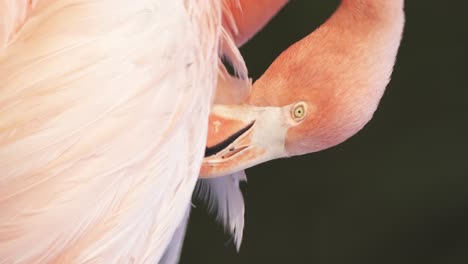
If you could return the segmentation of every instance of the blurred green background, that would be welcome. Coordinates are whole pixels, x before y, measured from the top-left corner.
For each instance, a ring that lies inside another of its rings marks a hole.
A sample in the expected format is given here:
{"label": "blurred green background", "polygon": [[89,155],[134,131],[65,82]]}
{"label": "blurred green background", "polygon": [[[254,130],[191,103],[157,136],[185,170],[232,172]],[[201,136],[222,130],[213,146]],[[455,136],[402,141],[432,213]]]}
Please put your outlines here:
{"label": "blurred green background", "polygon": [[[328,150],[300,157],[272,161],[247,170],[248,184],[243,188],[246,202],[246,221],[243,244],[238,254],[230,239],[203,207],[193,208],[182,256],[181,263],[388,263],[468,263],[468,103],[468,1],[410,1],[406,3],[407,25],[392,80],[373,120],[358,134],[343,144]],[[327,19],[339,4],[339,0],[292,0],[264,30],[241,49],[254,80],[260,76],[280,52],[312,31]]]}

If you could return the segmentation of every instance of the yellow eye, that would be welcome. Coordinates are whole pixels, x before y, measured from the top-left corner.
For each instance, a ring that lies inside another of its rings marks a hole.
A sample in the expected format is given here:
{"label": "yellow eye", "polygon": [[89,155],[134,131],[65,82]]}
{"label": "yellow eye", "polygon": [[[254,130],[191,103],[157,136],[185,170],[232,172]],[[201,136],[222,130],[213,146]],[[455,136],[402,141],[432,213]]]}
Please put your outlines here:
{"label": "yellow eye", "polygon": [[305,105],[302,103],[298,103],[300,104],[297,104],[293,107],[292,116],[296,121],[300,121],[301,120],[305,117],[306,111]]}

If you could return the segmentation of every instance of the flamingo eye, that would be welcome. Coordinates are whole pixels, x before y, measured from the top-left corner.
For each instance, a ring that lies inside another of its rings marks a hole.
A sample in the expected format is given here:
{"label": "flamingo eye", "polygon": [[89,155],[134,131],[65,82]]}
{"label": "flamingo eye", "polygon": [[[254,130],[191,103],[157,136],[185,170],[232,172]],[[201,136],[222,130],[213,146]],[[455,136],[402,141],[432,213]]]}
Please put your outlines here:
{"label": "flamingo eye", "polygon": [[292,108],[292,118],[296,121],[300,121],[305,118],[306,112],[306,107],[304,103],[302,102],[301,102],[297,104]]}

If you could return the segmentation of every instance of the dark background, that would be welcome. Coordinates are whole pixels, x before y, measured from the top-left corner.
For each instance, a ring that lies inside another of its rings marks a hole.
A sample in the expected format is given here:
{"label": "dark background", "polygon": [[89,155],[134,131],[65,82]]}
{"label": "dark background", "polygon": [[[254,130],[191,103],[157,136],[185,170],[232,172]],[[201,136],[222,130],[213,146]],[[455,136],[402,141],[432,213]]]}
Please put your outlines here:
{"label": "dark background", "polygon": [[[468,1],[406,0],[407,23],[393,78],[373,119],[360,133],[337,147],[321,152],[300,157],[271,161],[248,170],[249,182],[244,189],[246,204],[246,223],[243,243],[239,254],[235,248],[223,230],[201,206],[193,209],[182,257],[181,263],[380,263],[468,263],[468,117],[467,105],[468,95]],[[255,79],[259,77],[280,52],[315,29],[330,16],[340,0],[292,0],[271,23],[242,49],[251,75]]]}

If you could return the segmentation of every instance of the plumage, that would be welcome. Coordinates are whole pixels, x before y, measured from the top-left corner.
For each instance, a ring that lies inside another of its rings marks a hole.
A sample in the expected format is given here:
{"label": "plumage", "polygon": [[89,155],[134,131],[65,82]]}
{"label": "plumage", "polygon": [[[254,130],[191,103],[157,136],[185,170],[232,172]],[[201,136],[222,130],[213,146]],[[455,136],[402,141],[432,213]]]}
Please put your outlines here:
{"label": "plumage", "polygon": [[185,234],[189,219],[191,205],[187,206],[186,212],[183,219],[179,224],[172,237],[171,241],[165,250],[164,254],[158,263],[165,264],[177,263],[180,257],[183,245]]}
{"label": "plumage", "polygon": [[245,213],[243,196],[239,186],[240,182],[247,180],[244,170],[232,174],[210,179],[201,179],[198,185],[198,189],[195,194],[200,199],[205,202],[209,212],[215,214],[217,219],[233,237],[237,249],[239,250],[243,235],[244,219],[244,211]]}
{"label": "plumage", "polygon": [[5,0],[0,3],[10,8],[0,10],[2,18],[0,72],[0,211],[0,263],[83,263],[111,263],[122,262],[155,263],[163,254],[175,231],[183,220],[197,179],[205,142],[207,121],[216,81],[220,56],[226,52],[240,74],[246,76],[245,66],[234,45],[222,28],[222,4],[219,0],[192,1],[118,0],[40,0],[30,14],[31,1],[19,1],[14,5]]}

